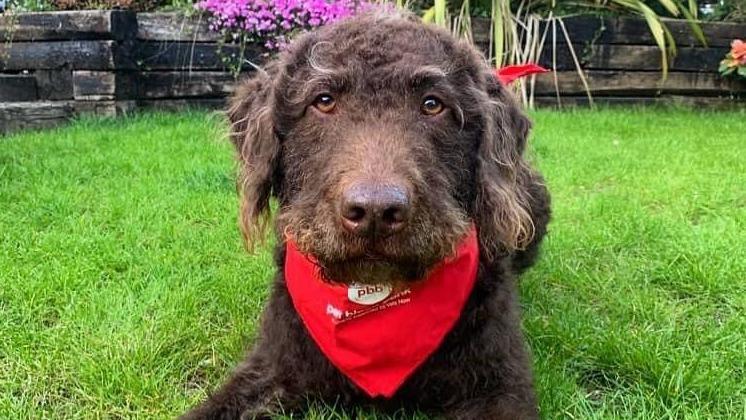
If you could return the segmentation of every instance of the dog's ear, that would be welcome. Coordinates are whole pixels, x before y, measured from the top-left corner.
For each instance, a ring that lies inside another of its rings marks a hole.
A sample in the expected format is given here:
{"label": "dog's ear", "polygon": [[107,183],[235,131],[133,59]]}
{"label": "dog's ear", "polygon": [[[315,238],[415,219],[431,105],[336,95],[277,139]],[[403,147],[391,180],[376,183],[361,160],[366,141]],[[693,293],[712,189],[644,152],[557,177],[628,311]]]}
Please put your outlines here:
{"label": "dog's ear", "polygon": [[264,238],[269,224],[269,202],[274,178],[278,163],[280,146],[274,127],[272,111],[274,98],[272,76],[268,73],[258,70],[256,75],[239,86],[231,101],[228,113],[231,125],[231,140],[236,149],[239,162],[239,171],[237,185],[241,201],[239,219],[242,232],[249,249]]}
{"label": "dog's ear", "polygon": [[534,232],[526,181],[530,176],[530,170],[523,156],[531,123],[513,96],[491,73],[485,76],[486,83],[483,95],[483,111],[484,121],[481,142],[479,146],[477,166],[477,188],[474,219],[477,225],[482,251],[489,260],[515,250],[522,249],[530,243]]}

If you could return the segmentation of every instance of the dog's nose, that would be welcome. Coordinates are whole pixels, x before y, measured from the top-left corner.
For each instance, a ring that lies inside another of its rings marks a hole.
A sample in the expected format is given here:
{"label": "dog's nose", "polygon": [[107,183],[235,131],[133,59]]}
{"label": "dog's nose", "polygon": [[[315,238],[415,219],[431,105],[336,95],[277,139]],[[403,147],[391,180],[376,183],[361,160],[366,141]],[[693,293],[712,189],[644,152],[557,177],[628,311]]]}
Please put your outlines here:
{"label": "dog's nose", "polygon": [[406,188],[395,184],[359,183],[350,187],[343,192],[341,207],[341,217],[344,228],[354,234],[361,236],[370,236],[385,237],[393,234],[403,229],[406,224],[410,211],[410,201]]}

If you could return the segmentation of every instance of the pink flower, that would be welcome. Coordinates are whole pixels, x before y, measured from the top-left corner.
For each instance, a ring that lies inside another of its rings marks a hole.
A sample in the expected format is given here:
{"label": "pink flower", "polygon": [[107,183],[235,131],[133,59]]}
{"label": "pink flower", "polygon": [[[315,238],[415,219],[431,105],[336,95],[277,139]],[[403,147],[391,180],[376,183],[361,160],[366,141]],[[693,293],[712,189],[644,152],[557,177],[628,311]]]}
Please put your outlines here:
{"label": "pink flower", "polygon": [[731,51],[730,53],[733,59],[741,65],[746,65],[746,42],[741,40],[737,39],[731,43]]}
{"label": "pink flower", "polygon": [[209,12],[212,16],[210,22],[210,29],[232,33],[234,39],[241,39],[243,35],[248,35],[249,39],[262,42],[269,49],[274,50],[282,48],[287,42],[285,35],[297,31],[303,31],[348,17],[360,11],[369,8],[368,0],[258,0],[201,0],[196,4],[196,8]]}

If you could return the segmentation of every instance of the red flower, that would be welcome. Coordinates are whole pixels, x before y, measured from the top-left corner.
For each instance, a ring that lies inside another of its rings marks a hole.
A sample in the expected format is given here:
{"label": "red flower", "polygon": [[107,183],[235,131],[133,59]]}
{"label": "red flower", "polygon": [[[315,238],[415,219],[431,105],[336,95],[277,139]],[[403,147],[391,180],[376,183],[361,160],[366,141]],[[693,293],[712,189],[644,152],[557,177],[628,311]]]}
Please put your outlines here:
{"label": "red flower", "polygon": [[731,47],[731,57],[741,65],[746,65],[746,42],[741,40],[737,39],[732,42]]}

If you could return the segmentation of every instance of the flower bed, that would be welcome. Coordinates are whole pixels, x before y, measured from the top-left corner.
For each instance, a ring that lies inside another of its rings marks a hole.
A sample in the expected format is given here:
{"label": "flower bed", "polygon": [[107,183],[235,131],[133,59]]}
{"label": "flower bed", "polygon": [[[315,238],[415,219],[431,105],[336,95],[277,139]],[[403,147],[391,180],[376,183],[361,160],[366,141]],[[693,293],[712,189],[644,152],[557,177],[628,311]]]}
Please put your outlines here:
{"label": "flower bed", "polygon": [[[236,85],[232,72],[244,74],[253,70],[250,63],[261,64],[269,52],[268,47],[277,48],[277,25],[282,26],[286,15],[293,16],[294,6],[282,6],[264,21],[248,22],[247,12],[227,11],[212,25],[258,25],[267,30],[260,36],[232,41],[222,37],[232,30],[225,26],[223,34],[211,30],[207,16],[187,16],[171,13],[135,13],[124,11],[86,11],[34,13],[0,16],[0,132],[53,125],[81,113],[91,112],[108,115],[119,115],[140,108],[174,109],[189,106],[220,107]],[[733,39],[746,33],[746,25],[706,23],[702,25],[711,47],[703,48],[693,38],[685,22],[670,21],[668,25],[679,46],[678,55],[672,60],[667,81],[661,82],[659,51],[640,19],[578,17],[564,20],[587,75],[591,91],[597,103],[687,103],[699,106],[728,106],[746,100],[746,82],[736,77],[721,77],[718,68]],[[553,66],[551,50],[545,50],[542,65],[556,68],[561,103],[565,105],[587,103],[586,94],[566,45],[559,43],[557,47],[557,60]],[[308,30],[321,23],[340,18],[352,11],[347,3],[338,3],[332,11],[319,7],[316,12],[293,18],[294,31]],[[536,104],[557,104],[554,74],[538,77],[536,84]],[[474,40],[485,51],[489,40],[489,21],[474,19]],[[230,13],[242,16],[231,21],[228,17]]]}
{"label": "flower bed", "polygon": [[276,50],[288,41],[288,35],[301,31],[310,30],[352,15],[364,8],[366,4],[352,0],[241,0],[234,1],[213,0],[202,0],[196,4],[197,8],[209,13],[212,17],[210,26],[212,30],[219,32],[227,39],[238,40],[246,40],[261,43],[269,50]]}

